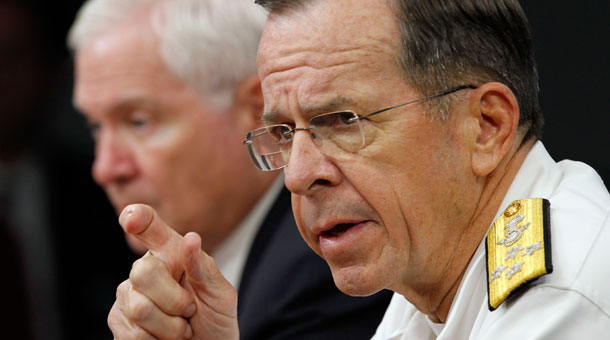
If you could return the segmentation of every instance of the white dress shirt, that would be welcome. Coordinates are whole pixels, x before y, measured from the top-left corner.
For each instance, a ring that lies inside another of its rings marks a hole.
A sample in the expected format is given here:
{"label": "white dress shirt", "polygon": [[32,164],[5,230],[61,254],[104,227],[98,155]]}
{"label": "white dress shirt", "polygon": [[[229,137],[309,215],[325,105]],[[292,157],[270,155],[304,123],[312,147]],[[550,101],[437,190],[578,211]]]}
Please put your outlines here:
{"label": "white dress shirt", "polygon": [[525,292],[509,298],[493,312],[488,310],[486,262],[483,240],[472,258],[452,304],[445,324],[433,324],[426,315],[418,311],[401,295],[395,294],[373,339],[453,340],[468,339],[520,340],[537,339],[610,339],[610,219],[610,196],[601,179],[593,169],[583,163],[571,161],[554,162],[541,142],[537,142],[528,155],[508,191],[496,216],[497,218],[511,202],[518,199],[542,197],[550,200],[552,260],[554,268],[552,273],[541,277],[534,281]]}

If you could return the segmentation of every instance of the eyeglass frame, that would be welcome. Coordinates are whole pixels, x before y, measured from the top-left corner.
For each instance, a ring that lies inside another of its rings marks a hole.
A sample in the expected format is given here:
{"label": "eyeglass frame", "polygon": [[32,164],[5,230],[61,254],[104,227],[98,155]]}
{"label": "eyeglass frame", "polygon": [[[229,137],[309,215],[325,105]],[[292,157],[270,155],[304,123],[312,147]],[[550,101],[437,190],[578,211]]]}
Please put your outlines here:
{"label": "eyeglass frame", "polygon": [[[355,121],[365,119],[378,114],[401,107],[411,104],[425,101],[431,99],[444,96],[464,89],[476,89],[477,87],[473,85],[461,85],[438,93],[409,101],[372,112],[361,116],[354,112],[349,110],[343,110],[325,113],[316,116],[311,118],[310,121],[318,117],[335,113],[346,112],[350,112],[356,116],[349,120]],[[272,169],[262,169],[259,165],[259,163],[254,154],[255,153],[252,149],[252,137],[247,137],[253,132],[262,129],[278,125],[289,125],[285,124],[272,124],[274,125],[265,126],[251,131],[246,135],[246,139],[242,143],[248,146],[250,155],[256,167],[263,171],[273,171],[283,169],[289,162],[280,167]],[[300,130],[305,131],[309,131],[313,129],[313,126],[299,128],[297,126],[282,134],[290,136],[291,141],[295,132]],[[363,135],[363,144],[365,139]],[[257,135],[253,137],[260,136]]]}

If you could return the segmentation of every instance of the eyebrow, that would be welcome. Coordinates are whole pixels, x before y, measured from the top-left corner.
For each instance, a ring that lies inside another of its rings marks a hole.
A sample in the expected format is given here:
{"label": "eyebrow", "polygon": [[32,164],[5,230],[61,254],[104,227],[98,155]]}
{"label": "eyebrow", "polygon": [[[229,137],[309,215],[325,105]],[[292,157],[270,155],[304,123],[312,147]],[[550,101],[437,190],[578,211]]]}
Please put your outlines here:
{"label": "eyebrow", "polygon": [[137,96],[128,96],[113,105],[110,109],[110,114],[115,115],[122,115],[131,112],[135,110],[145,110],[151,113],[165,110],[161,103],[157,99],[153,97],[143,96],[135,95]]}
{"label": "eyebrow", "polygon": [[127,96],[121,100],[113,106],[113,110],[127,110],[132,109],[136,107],[140,107],[147,108],[158,106],[159,104],[155,97],[145,95],[137,94],[138,95]]}
{"label": "eyebrow", "polygon": [[[133,95],[135,96],[127,96],[111,106],[106,110],[104,115],[110,117],[120,117],[126,113],[137,108],[143,109],[153,113],[163,109],[155,98],[149,98],[146,96]],[[94,124],[96,120],[79,107],[75,106],[75,107],[85,118],[88,126]]]}
{"label": "eyebrow", "polygon": [[[355,105],[355,101],[351,99],[343,97],[339,97],[321,105],[305,105],[300,108],[300,111],[304,113],[308,116],[314,116],[320,114],[327,113],[343,109],[346,107],[352,107]],[[274,110],[263,112],[261,118],[262,122],[266,125],[275,124],[280,120],[283,115],[279,110]]]}

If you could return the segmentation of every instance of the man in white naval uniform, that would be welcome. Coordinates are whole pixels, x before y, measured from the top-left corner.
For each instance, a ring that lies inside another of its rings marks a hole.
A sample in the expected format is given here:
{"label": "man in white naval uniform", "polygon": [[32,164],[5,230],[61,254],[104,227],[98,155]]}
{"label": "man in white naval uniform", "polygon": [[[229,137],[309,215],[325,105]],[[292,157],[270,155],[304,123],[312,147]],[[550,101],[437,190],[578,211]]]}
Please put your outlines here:
{"label": "man in white naval uniform", "polygon": [[[608,339],[610,335],[610,271],[604,261],[610,259],[609,193],[593,170],[577,162],[554,163],[538,140],[542,130],[542,116],[538,101],[538,81],[529,25],[518,0],[258,0],[270,13],[258,49],[258,66],[264,100],[263,126],[248,133],[244,141],[256,166],[262,170],[283,170],[297,226],[306,243],[329,264],[337,288],[350,295],[366,296],[387,288],[396,294],[374,339]],[[122,225],[137,226],[144,243],[160,239],[171,245],[156,252],[170,271],[184,272],[188,283],[171,294],[160,287],[147,289],[153,301],[187,293],[201,306],[193,316],[179,309],[158,314],[158,324],[168,325],[188,322],[198,339],[237,339],[239,335],[234,312],[236,301],[230,297],[231,287],[223,280],[207,256],[191,247],[199,240],[188,235],[183,238],[167,234],[168,226],[157,220],[144,223],[144,210],[134,206],[123,212]],[[128,293],[117,296],[117,304],[126,308],[111,317],[129,318],[130,306],[143,312],[152,308],[133,305],[138,296]],[[137,283],[146,288],[150,282]]]}
{"label": "man in white naval uniform", "polygon": [[[604,339],[610,337],[610,289],[605,289],[610,281],[610,267],[607,262],[610,258],[610,197],[600,178],[592,168],[583,163],[565,160],[556,164],[539,141],[529,153],[502,202],[502,207],[507,207],[512,201],[526,197],[542,197],[550,200],[550,208],[552,256],[555,266],[552,274],[544,276],[533,283],[522,295],[511,298],[492,313],[488,308],[484,242],[477,248],[454,300],[446,324],[435,324],[415,308],[401,295],[395,294],[383,320],[373,339],[453,339]],[[495,216],[502,215],[503,208]]]}

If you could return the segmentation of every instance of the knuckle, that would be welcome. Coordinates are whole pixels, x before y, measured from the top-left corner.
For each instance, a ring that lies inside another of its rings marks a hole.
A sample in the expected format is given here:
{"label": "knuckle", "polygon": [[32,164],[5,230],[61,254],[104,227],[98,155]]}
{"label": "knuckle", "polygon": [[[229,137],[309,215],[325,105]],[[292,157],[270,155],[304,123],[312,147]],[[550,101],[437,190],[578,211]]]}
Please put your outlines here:
{"label": "knuckle", "polygon": [[203,253],[204,257],[204,261],[203,262],[206,270],[210,273],[214,273],[219,272],[219,271],[215,258],[211,256],[206,253]]}
{"label": "knuckle", "polygon": [[187,321],[183,319],[178,319],[176,320],[172,320],[172,322],[168,323],[164,329],[165,335],[164,339],[165,338],[170,339],[183,339],[186,331],[187,325]]}
{"label": "knuckle", "polygon": [[147,285],[154,276],[155,272],[163,269],[163,265],[157,260],[152,257],[145,257],[139,259],[135,261],[130,272],[129,279],[134,286],[138,287],[142,287]]}
{"label": "knuckle", "polygon": [[142,330],[140,330],[132,332],[132,337],[129,339],[138,340],[151,340],[155,339],[154,337]]}
{"label": "knuckle", "polygon": [[168,307],[170,311],[175,312],[172,314],[178,315],[182,313],[189,306],[191,302],[191,299],[189,293],[183,290],[176,296],[178,297],[169,301]]}
{"label": "knuckle", "polygon": [[149,318],[153,311],[153,304],[149,300],[144,297],[140,296],[136,294],[131,294],[131,297],[128,303],[126,312],[124,313],[128,314],[129,318],[137,322],[143,321]]}
{"label": "knuckle", "polygon": [[124,336],[120,337],[115,336],[115,340],[158,340],[142,329],[138,327],[134,327],[126,331]]}
{"label": "knuckle", "polygon": [[230,301],[233,303],[237,303],[238,297],[238,293],[235,287],[231,286],[229,286],[228,285],[226,294],[228,301]]}
{"label": "knuckle", "polygon": [[115,304],[117,308],[122,310],[122,306],[125,304],[125,300],[127,295],[131,288],[131,284],[129,280],[125,280],[117,287],[116,294],[116,300]]}
{"label": "knuckle", "polygon": [[108,325],[112,333],[115,340],[126,340],[149,339],[153,339],[151,336],[140,328],[127,322],[123,315],[115,303],[112,308],[107,320]]}
{"label": "knuckle", "polygon": [[118,309],[116,301],[113,307],[112,307],[107,319],[107,323],[112,332],[115,337],[117,337],[117,328],[118,328],[120,324],[119,320],[120,320],[119,314],[120,312]]}
{"label": "knuckle", "polygon": [[184,336],[186,332],[187,327],[187,323],[186,320],[182,320],[179,326],[180,327],[177,327],[174,333],[171,337],[173,339],[183,339]]}
{"label": "knuckle", "polygon": [[131,286],[131,284],[129,280],[124,280],[126,281],[121,282],[117,288],[116,296],[117,298],[118,299],[121,295],[129,290]]}

